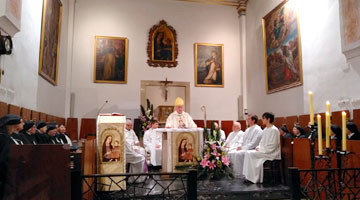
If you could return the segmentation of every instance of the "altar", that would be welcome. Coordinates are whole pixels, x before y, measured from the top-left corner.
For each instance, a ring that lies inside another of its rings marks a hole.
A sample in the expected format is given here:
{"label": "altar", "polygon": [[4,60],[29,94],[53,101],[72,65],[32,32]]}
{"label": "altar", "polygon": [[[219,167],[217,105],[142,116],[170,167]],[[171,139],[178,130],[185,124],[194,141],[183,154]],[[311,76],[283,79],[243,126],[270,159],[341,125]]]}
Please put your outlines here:
{"label": "altar", "polygon": [[195,164],[197,164],[196,158],[201,154],[203,147],[203,129],[201,128],[179,129],[181,128],[160,128],[155,130],[158,132],[162,132],[162,172],[175,172],[180,171],[179,169]]}

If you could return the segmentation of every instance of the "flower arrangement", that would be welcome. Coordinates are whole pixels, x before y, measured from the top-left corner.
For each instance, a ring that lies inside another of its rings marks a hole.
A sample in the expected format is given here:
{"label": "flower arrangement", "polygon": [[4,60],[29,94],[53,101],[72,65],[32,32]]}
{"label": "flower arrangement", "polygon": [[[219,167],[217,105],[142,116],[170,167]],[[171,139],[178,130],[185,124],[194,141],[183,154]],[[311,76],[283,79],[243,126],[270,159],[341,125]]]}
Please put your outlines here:
{"label": "flower arrangement", "polygon": [[198,163],[198,177],[204,177],[209,176],[210,179],[219,179],[223,177],[232,177],[231,171],[229,165],[230,167],[230,162],[227,156],[223,146],[223,142],[220,142],[220,130],[215,128],[214,124],[212,121],[210,131],[204,126],[205,141],[204,148],[201,156],[197,158]]}
{"label": "flower arrangement", "polygon": [[145,131],[151,128],[151,121],[154,120],[153,111],[153,104],[150,104],[150,100],[148,98],[147,101],[147,106],[146,111],[142,105],[140,105],[141,112],[140,121],[140,125],[141,127],[139,131],[139,136],[142,137],[144,135]]}

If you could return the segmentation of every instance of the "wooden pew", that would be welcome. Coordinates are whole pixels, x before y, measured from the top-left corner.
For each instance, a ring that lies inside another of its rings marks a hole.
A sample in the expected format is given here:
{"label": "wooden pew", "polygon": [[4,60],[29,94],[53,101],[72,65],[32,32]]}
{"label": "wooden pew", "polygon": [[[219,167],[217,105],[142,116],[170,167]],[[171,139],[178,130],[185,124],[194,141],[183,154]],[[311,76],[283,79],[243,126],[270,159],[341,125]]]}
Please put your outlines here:
{"label": "wooden pew", "polygon": [[[83,144],[82,150],[83,154],[82,155],[82,167],[83,173],[84,175],[88,175],[95,174],[96,170],[95,161],[96,155],[95,157],[96,151],[96,140],[86,140]],[[91,191],[84,196],[83,195],[83,199],[93,199],[92,196],[93,195]],[[87,184],[83,183],[83,191],[85,191],[89,190],[89,188]],[[88,182],[90,186],[94,181],[95,180],[91,178],[87,178],[87,182]]]}
{"label": "wooden pew", "polygon": [[69,149],[64,148],[63,145],[11,145],[9,165],[7,175],[7,182],[5,190],[5,195],[4,199],[50,199],[57,200],[70,199],[71,194],[70,181],[70,153]]}
{"label": "wooden pew", "polygon": [[211,128],[210,125],[211,127],[211,122],[214,122],[215,124],[215,122],[219,124],[219,121],[217,120],[208,120],[206,121],[207,127],[207,128]]}
{"label": "wooden pew", "polygon": [[288,174],[288,167],[293,167],[293,146],[291,142],[292,142],[291,138],[282,138],[281,141],[281,157],[283,166],[284,176],[285,174],[284,180],[286,181],[289,175]]}
{"label": "wooden pew", "polygon": [[[309,127],[308,129],[308,124],[310,121],[310,115],[306,114],[308,115],[301,115],[298,117],[299,121],[299,125],[303,128],[306,133],[309,133],[310,131]],[[316,120],[315,121],[316,123]]]}
{"label": "wooden pew", "polygon": [[225,133],[226,137],[228,136],[231,131],[232,133],[232,129],[233,121],[231,120],[227,120],[225,121],[221,121],[221,128]]}
{"label": "wooden pew", "polygon": [[19,116],[21,116],[24,122],[28,120],[31,120],[31,110],[25,108],[21,108],[21,113],[20,111],[21,115]]}
{"label": "wooden pew", "polygon": [[10,104],[8,104],[8,113],[11,114],[17,115],[20,116],[20,107]]}
{"label": "wooden pew", "polygon": [[91,133],[95,133],[96,135],[96,119],[94,118],[82,118],[81,121],[80,135],[80,139],[85,139],[86,135],[86,134]]}
{"label": "wooden pew", "polygon": [[241,125],[241,130],[244,131],[245,131],[247,127],[246,126],[246,120],[238,120],[237,123],[238,121]]}
{"label": "wooden pew", "polygon": [[310,145],[310,140],[306,138],[297,138],[293,139],[293,166],[298,168],[301,169],[309,169],[311,168]]}
{"label": "wooden pew", "polygon": [[360,109],[356,109],[354,110],[353,111],[353,121],[357,126],[359,130],[360,128]]}
{"label": "wooden pew", "polygon": [[6,103],[2,102],[0,102],[0,118],[6,115],[7,113],[8,115],[8,105]]}
{"label": "wooden pew", "polygon": [[204,127],[204,120],[194,120],[194,121],[197,126],[197,127],[202,128]]}
{"label": "wooden pew", "polygon": [[286,123],[287,129],[290,131],[288,132],[292,132],[292,130],[294,126],[295,123],[298,123],[298,116],[290,116],[286,117]]}
{"label": "wooden pew", "polygon": [[47,118],[47,114],[41,112],[39,113],[40,117],[39,115],[39,120],[45,121],[46,123]]}
{"label": "wooden pew", "polygon": [[71,140],[78,140],[78,119],[76,118],[67,118],[66,129],[68,131],[66,131]]}
{"label": "wooden pew", "polygon": [[[331,121],[332,124],[335,124],[341,127],[342,125],[342,111],[335,111],[337,112],[332,112]],[[347,113],[347,119],[349,119],[349,112],[348,110],[344,111]]]}
{"label": "wooden pew", "polygon": [[280,128],[284,123],[285,125],[285,118],[283,117],[275,117],[274,122],[273,124],[278,128]]}
{"label": "wooden pew", "polygon": [[40,115],[39,112],[32,110],[31,111],[31,119],[36,122],[40,119]]}

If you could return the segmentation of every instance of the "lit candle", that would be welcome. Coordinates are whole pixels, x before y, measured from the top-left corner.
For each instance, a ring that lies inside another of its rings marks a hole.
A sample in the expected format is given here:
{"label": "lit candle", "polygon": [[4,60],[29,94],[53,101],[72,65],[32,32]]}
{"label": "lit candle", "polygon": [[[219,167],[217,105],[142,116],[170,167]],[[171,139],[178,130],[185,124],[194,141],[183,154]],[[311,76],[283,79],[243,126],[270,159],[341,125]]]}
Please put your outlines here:
{"label": "lit candle", "polygon": [[330,148],[330,115],[327,111],[326,114],[326,148]]}
{"label": "lit candle", "polygon": [[342,150],[345,151],[347,150],[347,140],[346,129],[347,131],[346,124],[346,112],[343,111],[342,114]]}
{"label": "lit candle", "polygon": [[326,112],[330,112],[329,113],[331,116],[330,107],[330,102],[328,101],[326,101],[326,109],[327,107]]}
{"label": "lit candle", "polygon": [[314,117],[313,102],[313,95],[311,91],[308,92],[309,96],[310,111],[310,121],[311,125],[314,125]]}
{"label": "lit candle", "polygon": [[321,119],[321,115],[317,115],[318,132],[318,149],[319,155],[323,155],[323,153],[322,148],[323,150],[322,143],[322,128]]}

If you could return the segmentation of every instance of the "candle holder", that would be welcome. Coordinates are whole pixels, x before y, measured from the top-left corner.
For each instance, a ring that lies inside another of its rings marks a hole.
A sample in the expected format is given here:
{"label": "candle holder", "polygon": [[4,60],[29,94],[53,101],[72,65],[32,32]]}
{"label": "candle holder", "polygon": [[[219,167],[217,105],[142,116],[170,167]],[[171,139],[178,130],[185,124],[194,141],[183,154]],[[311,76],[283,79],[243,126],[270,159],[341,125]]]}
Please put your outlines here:
{"label": "candle holder", "polygon": [[310,147],[311,163],[311,169],[315,169],[315,165],[316,159],[322,158],[322,157],[323,156],[319,155],[320,157],[318,158],[315,157],[315,141],[317,137],[317,126],[315,125],[311,125],[310,128],[310,137],[309,135],[310,143]]}

